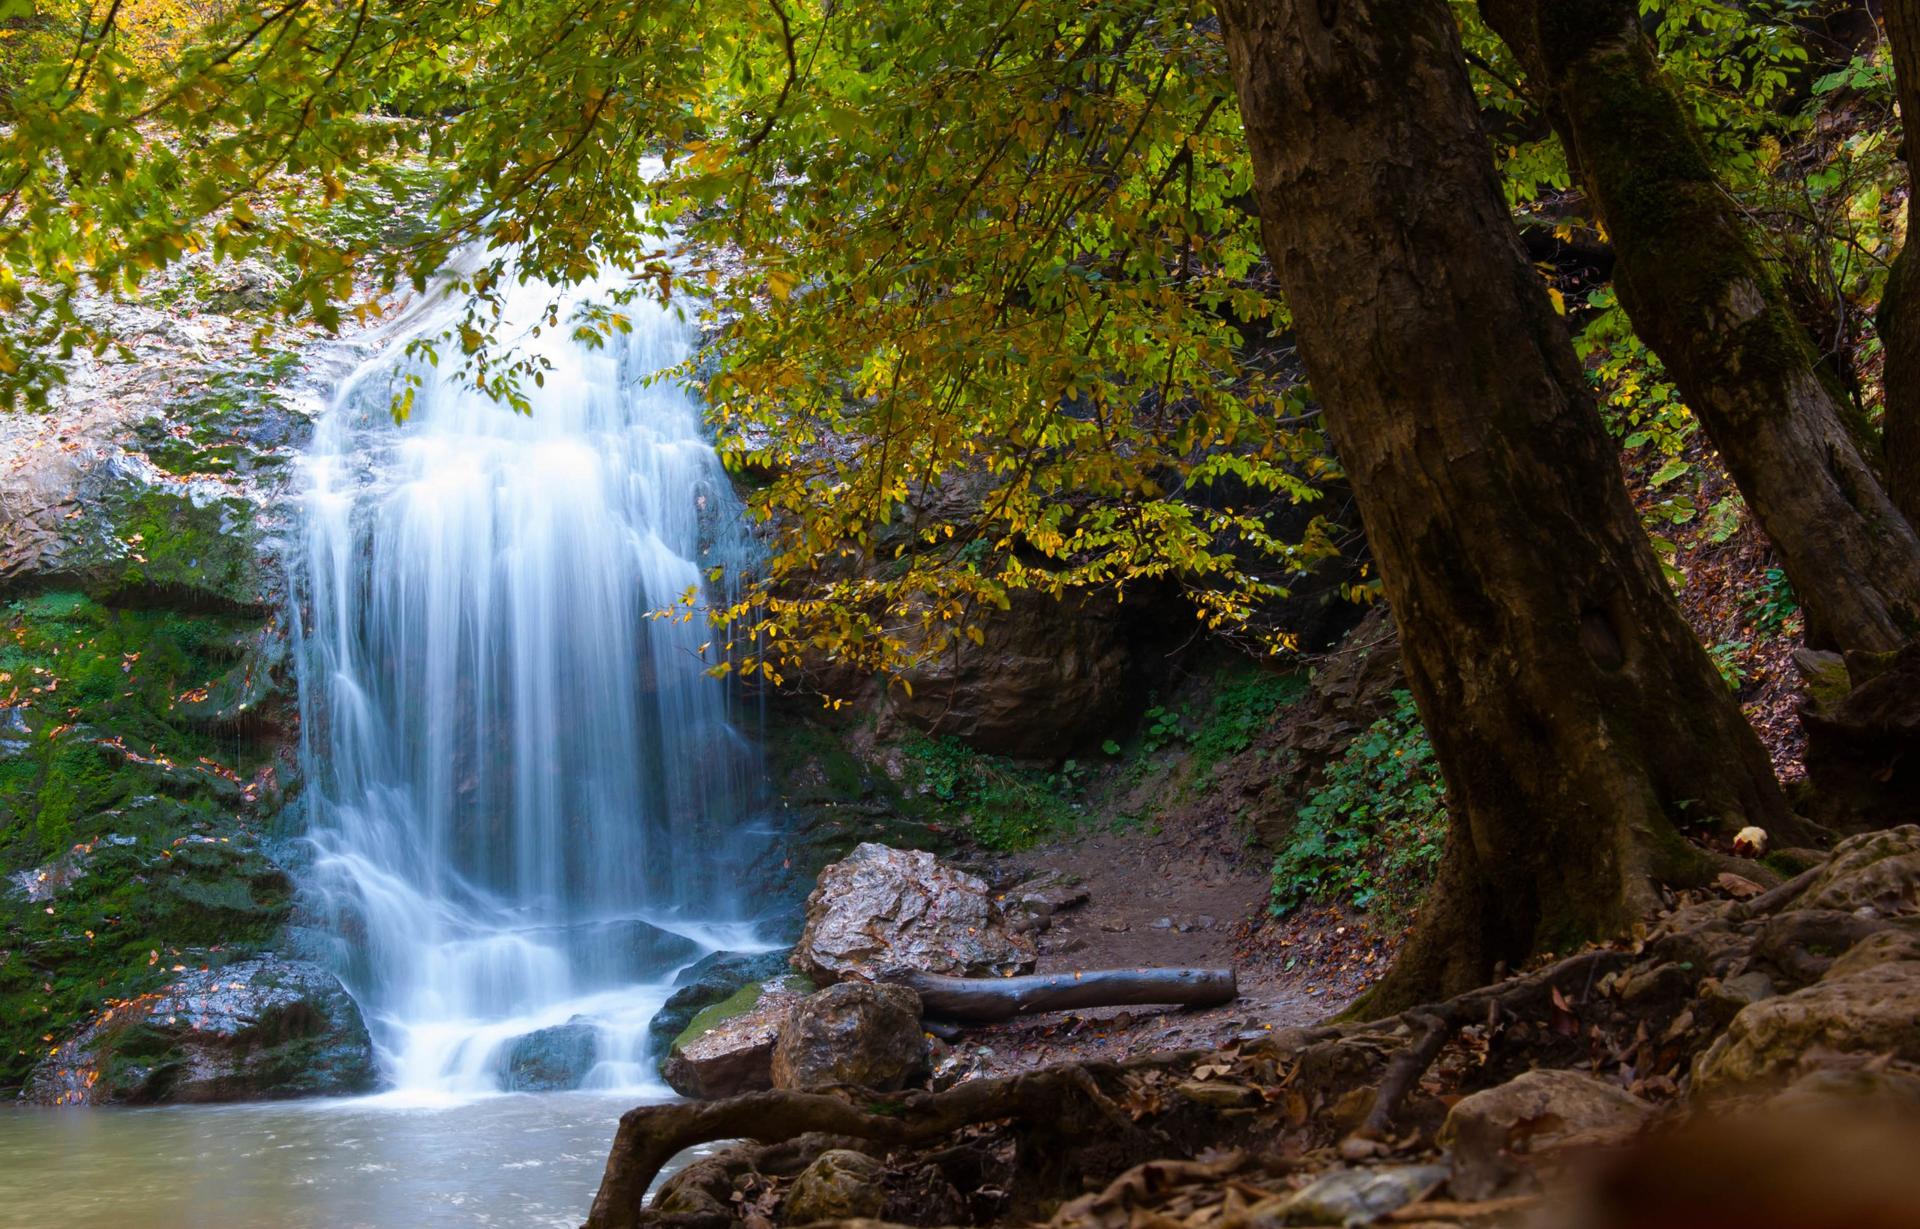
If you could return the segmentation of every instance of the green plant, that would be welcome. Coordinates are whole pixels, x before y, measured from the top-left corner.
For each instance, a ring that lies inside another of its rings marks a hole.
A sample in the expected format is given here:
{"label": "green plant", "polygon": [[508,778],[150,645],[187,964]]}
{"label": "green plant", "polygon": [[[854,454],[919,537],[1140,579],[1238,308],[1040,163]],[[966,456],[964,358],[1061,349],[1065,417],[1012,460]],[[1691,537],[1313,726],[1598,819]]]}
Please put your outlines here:
{"label": "green plant", "polygon": [[1766,568],[1763,584],[1751,595],[1747,610],[1756,630],[1770,636],[1782,633],[1788,621],[1799,614],[1800,608],[1790,582],[1781,567]]}
{"label": "green plant", "polygon": [[1437,868],[1447,824],[1443,782],[1410,692],[1396,691],[1395,710],[1355,738],[1340,759],[1328,768],[1324,784],[1301,805],[1294,830],[1273,864],[1272,908],[1283,915],[1311,899],[1341,899],[1356,907],[1374,910],[1391,922],[1403,919],[1415,906]]}
{"label": "green plant", "polygon": [[1749,641],[1724,641],[1709,648],[1709,655],[1713,663],[1730,690],[1737,691],[1748,676],[1745,666],[1739,658],[1752,647]]}
{"label": "green plant", "polygon": [[1049,774],[1022,768],[1006,758],[977,752],[955,737],[915,737],[902,746],[909,768],[909,788],[935,810],[948,813],[982,847],[1001,851],[1027,848],[1075,823],[1077,810],[1065,795],[1083,791],[1087,770],[1071,759]]}
{"label": "green plant", "polygon": [[1277,710],[1298,699],[1305,689],[1306,676],[1300,673],[1278,674],[1259,672],[1220,687],[1216,693],[1208,720],[1190,737],[1197,773],[1203,774],[1216,764],[1247,749],[1253,741],[1272,721]]}
{"label": "green plant", "polygon": [[1185,721],[1185,715],[1183,711],[1157,705],[1148,709],[1144,715],[1144,729],[1142,744],[1145,753],[1152,754],[1174,743],[1187,741],[1190,737]]}

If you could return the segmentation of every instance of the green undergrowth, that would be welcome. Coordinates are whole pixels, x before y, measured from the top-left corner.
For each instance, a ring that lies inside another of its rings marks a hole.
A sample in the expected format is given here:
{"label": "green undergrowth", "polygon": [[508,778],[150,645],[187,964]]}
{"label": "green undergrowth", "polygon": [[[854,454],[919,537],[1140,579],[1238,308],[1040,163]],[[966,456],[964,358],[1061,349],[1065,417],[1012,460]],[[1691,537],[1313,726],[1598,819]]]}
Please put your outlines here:
{"label": "green undergrowth", "polygon": [[1291,834],[1273,865],[1272,903],[1275,913],[1284,914],[1309,901],[1340,901],[1375,912],[1389,926],[1404,920],[1417,904],[1437,868],[1447,826],[1444,785],[1410,692],[1396,691],[1396,709],[1354,739],[1341,758],[1329,767],[1323,785],[1301,805]]}
{"label": "green undergrowth", "polygon": [[251,670],[248,648],[259,621],[214,614],[109,607],[77,593],[49,593],[0,607],[0,881],[0,1088],[16,1086],[50,1046],[105,1003],[155,989],[178,963],[197,968],[217,951],[239,952],[268,943],[288,910],[291,888],[284,874],[259,851],[247,825],[260,808],[248,782],[267,750],[203,720],[205,698]]}
{"label": "green undergrowth", "polygon": [[1024,767],[1007,758],[975,751],[957,738],[914,735],[900,746],[906,765],[907,809],[966,832],[973,842],[986,849],[1004,851],[1024,849],[1077,828],[1084,818],[1088,769],[1072,758],[1052,770]]}

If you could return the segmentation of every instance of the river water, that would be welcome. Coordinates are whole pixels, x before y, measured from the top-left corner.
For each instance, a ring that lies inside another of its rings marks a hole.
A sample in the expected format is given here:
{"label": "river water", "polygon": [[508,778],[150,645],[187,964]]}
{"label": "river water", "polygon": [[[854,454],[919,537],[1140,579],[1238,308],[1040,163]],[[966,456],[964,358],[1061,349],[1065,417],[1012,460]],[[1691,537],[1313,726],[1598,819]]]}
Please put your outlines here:
{"label": "river water", "polygon": [[37,1110],[0,1108],[0,1229],[553,1229],[577,1229],[592,1202],[618,1116],[637,1102],[632,1096],[556,1093],[489,1096],[454,1104],[424,1105],[393,1095],[348,1100],[117,1110]]}

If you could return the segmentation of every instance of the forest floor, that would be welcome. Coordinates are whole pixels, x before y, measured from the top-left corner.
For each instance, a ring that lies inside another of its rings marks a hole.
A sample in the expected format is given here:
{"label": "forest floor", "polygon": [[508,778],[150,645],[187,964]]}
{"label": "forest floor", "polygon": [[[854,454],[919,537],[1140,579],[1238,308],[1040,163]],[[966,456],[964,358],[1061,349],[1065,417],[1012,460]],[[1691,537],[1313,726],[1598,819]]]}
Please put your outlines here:
{"label": "forest floor", "polygon": [[1283,920],[1267,914],[1270,874],[1267,856],[1249,846],[1236,826],[1222,819],[1157,832],[1140,827],[1085,831],[1018,853],[997,857],[981,867],[997,883],[1014,884],[1054,870],[1076,877],[1088,894],[1086,903],[1056,914],[1039,940],[1039,973],[1141,966],[1234,967],[1240,994],[1233,1004],[1208,1009],[1110,1008],[1046,1013],[966,1030],[954,1044],[956,1066],[973,1073],[998,1076],[1069,1061],[1120,1060],[1160,1050],[1209,1049],[1271,1030],[1317,1023],[1342,1009],[1390,964],[1390,945],[1367,928],[1364,915],[1336,908],[1302,910]]}

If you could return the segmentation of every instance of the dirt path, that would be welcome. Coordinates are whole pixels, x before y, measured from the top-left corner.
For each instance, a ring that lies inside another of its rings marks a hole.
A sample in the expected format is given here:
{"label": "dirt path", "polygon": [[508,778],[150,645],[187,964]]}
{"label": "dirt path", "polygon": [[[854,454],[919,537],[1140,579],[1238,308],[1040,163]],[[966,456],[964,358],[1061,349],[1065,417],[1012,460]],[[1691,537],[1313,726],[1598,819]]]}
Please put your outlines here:
{"label": "dirt path", "polygon": [[1240,1034],[1310,1023],[1336,1011],[1365,983],[1318,977],[1312,965],[1288,958],[1293,939],[1278,937],[1266,913],[1270,877],[1265,866],[1224,822],[1183,825],[1176,831],[1095,830],[1021,853],[983,859],[975,865],[1002,889],[1052,870],[1077,876],[1088,893],[1088,902],[1057,914],[1039,938],[1039,973],[1135,966],[1234,966],[1241,996],[1228,1006],[1201,1010],[1168,1010],[1149,1007],[1095,1009],[1036,1015],[1008,1023],[967,1029],[955,1042],[951,1062],[962,1069],[994,1075],[1068,1060],[1120,1059],[1154,1050],[1215,1047]]}

